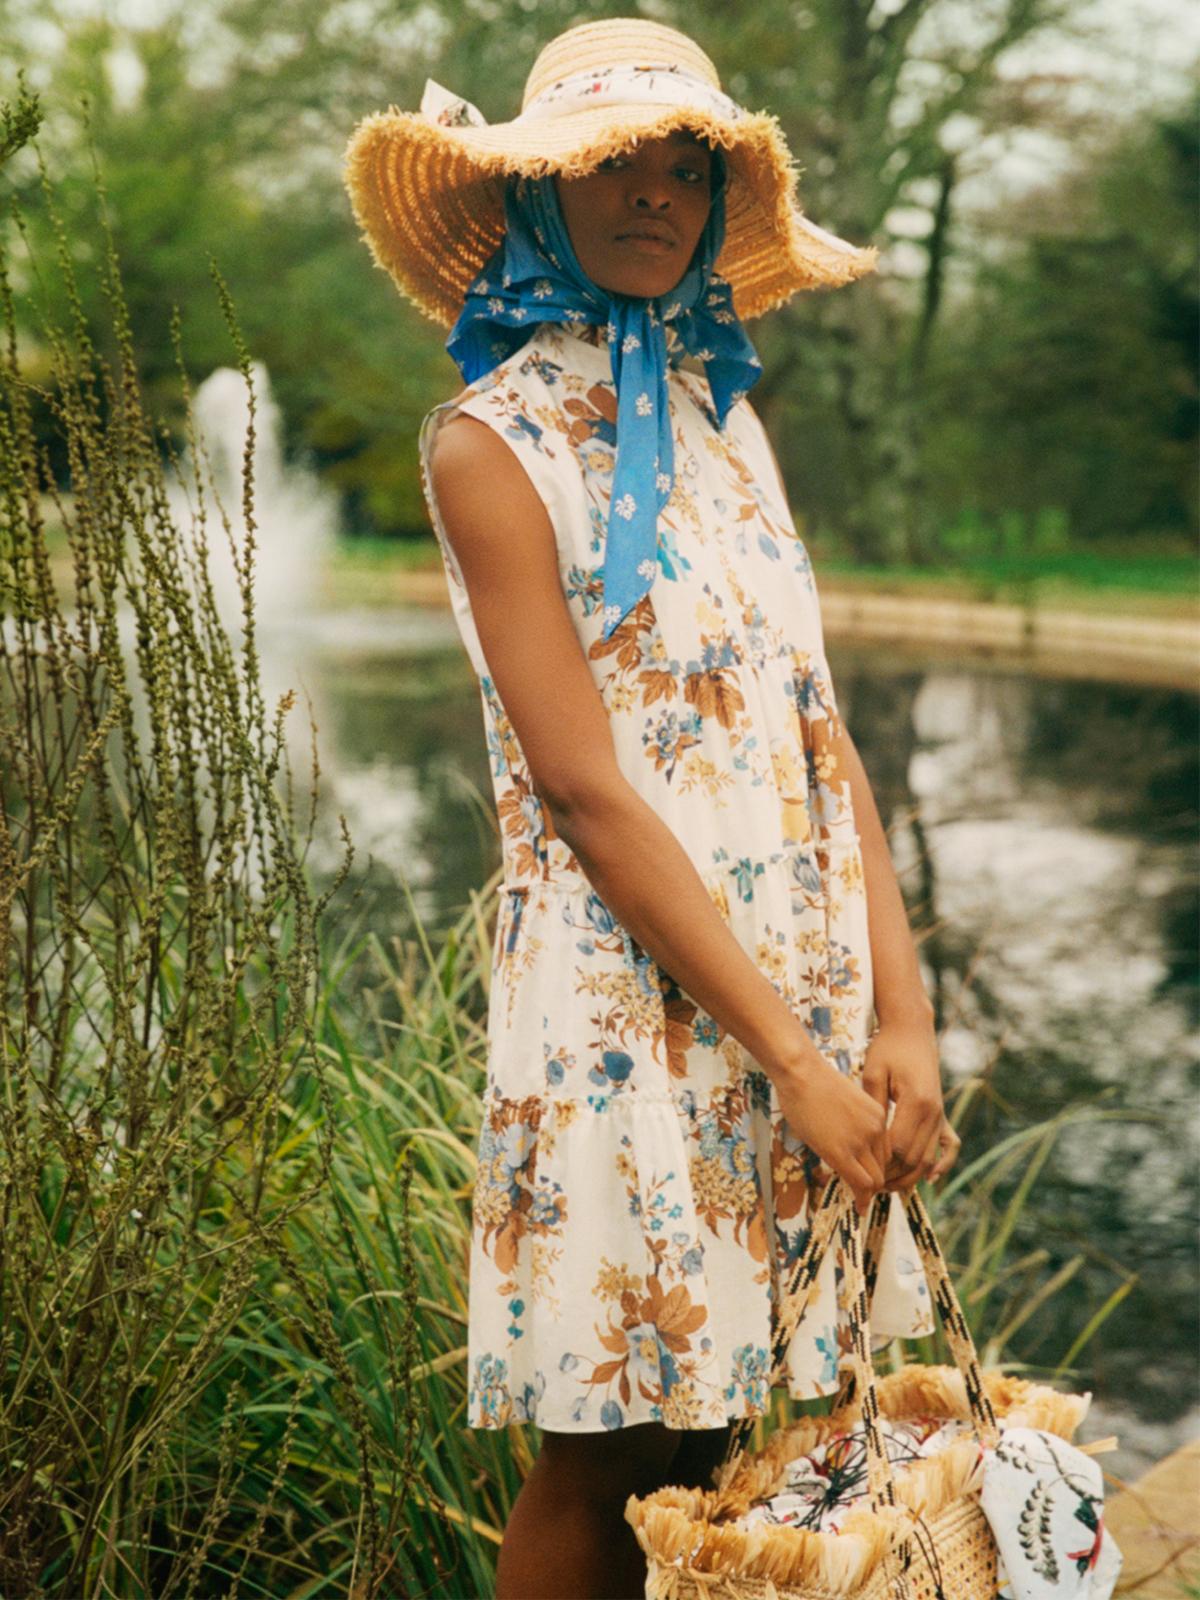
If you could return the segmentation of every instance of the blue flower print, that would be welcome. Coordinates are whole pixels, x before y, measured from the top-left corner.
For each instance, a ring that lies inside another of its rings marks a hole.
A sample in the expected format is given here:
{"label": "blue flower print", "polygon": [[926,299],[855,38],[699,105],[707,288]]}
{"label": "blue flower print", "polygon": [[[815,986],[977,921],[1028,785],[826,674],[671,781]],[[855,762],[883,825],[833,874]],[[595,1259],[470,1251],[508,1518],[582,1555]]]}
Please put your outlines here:
{"label": "blue flower print", "polygon": [[716,672],[722,669],[736,665],[738,660],[732,641],[726,634],[716,638],[706,639],[699,660],[693,659],[687,662],[685,670],[688,677]]}
{"label": "blue flower print", "polygon": [[668,782],[673,777],[678,761],[687,750],[700,743],[702,720],[700,714],[695,710],[680,714],[676,709],[666,709],[656,718],[647,718],[642,740],[646,753],[654,762],[655,770],[664,772]]}
{"label": "blue flower print", "polygon": [[[692,562],[678,550],[675,532],[660,522],[658,540],[658,556],[660,575],[671,581],[680,581],[683,576],[692,569]],[[672,671],[678,672],[678,662],[672,664]]]}
{"label": "blue flower print", "polygon": [[830,1038],[832,1026],[832,1016],[830,1007],[826,1005],[818,1005],[811,1008],[809,1017],[808,1030],[810,1034],[821,1040]]}
{"label": "blue flower print", "polygon": [[620,1406],[616,1401],[609,1399],[601,1407],[600,1416],[601,1422],[607,1430],[616,1430],[624,1425],[624,1414]]}
{"label": "blue flower print", "polygon": [[815,1341],[815,1347],[824,1357],[824,1363],[818,1380],[825,1383],[831,1383],[837,1379],[839,1364],[839,1353],[836,1326],[827,1326]]}
{"label": "blue flower print", "polygon": [[521,442],[531,440],[535,447],[539,447],[544,432],[538,425],[521,413],[516,413],[511,419],[505,430],[507,436]]}
{"label": "blue flower print", "polygon": [[497,732],[494,727],[489,727],[486,737],[488,753],[490,758],[493,777],[498,778],[507,774],[507,766],[501,741]]}
{"label": "blue flower print", "polygon": [[743,1400],[743,1415],[765,1411],[768,1400],[768,1372],[769,1352],[765,1346],[748,1343],[735,1349],[733,1356],[732,1379],[723,1392],[728,1401],[736,1401],[740,1393]]}
{"label": "blue flower print", "polygon": [[530,1212],[530,1223],[546,1229],[556,1229],[562,1221],[562,1184],[557,1181],[550,1181],[539,1178],[537,1186],[534,1191]]}
{"label": "blue flower print", "polygon": [[544,1372],[538,1368],[532,1381],[526,1382],[519,1395],[513,1396],[513,1421],[526,1422],[536,1422],[539,1404],[545,1392],[546,1380]]}
{"label": "blue flower print", "polygon": [[629,1349],[635,1361],[645,1374],[648,1382],[652,1387],[655,1382],[660,1383],[664,1399],[668,1397],[682,1375],[676,1358],[662,1338],[657,1327],[652,1323],[641,1323],[626,1330]]}
{"label": "blue flower print", "polygon": [[601,1087],[619,1088],[627,1081],[633,1070],[633,1058],[626,1052],[607,1050],[602,1053],[601,1064],[590,1069],[588,1075],[589,1080]]}
{"label": "blue flower print", "polygon": [[767,1074],[759,1068],[753,1068],[746,1073],[745,1079],[749,1093],[751,1108],[768,1117],[771,1109],[771,1083]]}
{"label": "blue flower print", "polygon": [[489,1354],[477,1357],[470,1381],[471,1403],[489,1426],[500,1427],[507,1422],[512,1403],[508,1390],[507,1361]]}
{"label": "blue flower print", "polygon": [[822,880],[814,860],[807,854],[792,856],[791,867],[791,876],[796,885],[807,894],[819,894],[822,890]]}
{"label": "blue flower print", "polygon": [[853,992],[860,978],[857,961],[846,945],[831,941],[828,973],[831,993],[836,996]]}
{"label": "blue flower print", "polygon": [[747,903],[753,899],[754,890],[753,879],[765,873],[765,865],[762,861],[752,862],[750,858],[745,856],[738,859],[729,869],[734,878],[740,899]]}
{"label": "blue flower print", "polygon": [[514,1176],[526,1166],[532,1153],[534,1144],[534,1134],[532,1129],[527,1123],[513,1122],[503,1129],[499,1143],[499,1155],[504,1167],[509,1174]]}
{"label": "blue flower print", "polygon": [[590,616],[602,605],[603,587],[599,570],[593,567],[585,567],[580,564],[573,564],[564,579],[564,593],[568,602],[577,601],[584,616]]}
{"label": "blue flower print", "polygon": [[716,1049],[720,1039],[720,1033],[718,1025],[715,1020],[707,1013],[698,1013],[693,1023],[692,1031],[694,1040],[699,1046]]}
{"label": "blue flower print", "polygon": [[609,935],[620,931],[620,927],[609,908],[598,894],[591,890],[586,896],[584,907],[584,915],[587,922],[598,934]]}

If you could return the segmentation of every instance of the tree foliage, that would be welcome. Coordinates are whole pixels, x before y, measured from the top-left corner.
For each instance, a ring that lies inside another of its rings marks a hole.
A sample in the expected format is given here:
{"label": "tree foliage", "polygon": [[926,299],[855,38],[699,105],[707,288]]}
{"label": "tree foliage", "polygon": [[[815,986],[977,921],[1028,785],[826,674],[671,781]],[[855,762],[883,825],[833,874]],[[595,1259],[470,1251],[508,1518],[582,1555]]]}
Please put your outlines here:
{"label": "tree foliage", "polygon": [[[881,271],[848,289],[807,293],[751,327],[766,369],[753,398],[773,436],[807,535],[871,560],[936,558],[967,511],[1058,517],[1077,539],[1155,537],[1183,526],[1192,509],[1179,472],[1189,424],[1187,264],[1176,261],[1188,171],[1187,111],[1166,109],[1159,130],[1142,118],[1108,144],[1095,136],[1113,117],[1071,108],[1069,79],[1048,70],[1041,56],[1082,26],[1083,0],[995,0],[965,9],[954,0],[762,0],[736,9],[715,0],[645,0],[641,13],[685,28],[709,50],[737,99],[776,112],[801,167],[800,200],[814,220],[858,242],[882,246]],[[171,4],[137,27],[44,6],[35,31],[26,0],[0,0],[0,28],[39,71],[49,113],[46,146],[61,156],[66,220],[88,199],[77,96],[86,91],[153,397],[170,401],[170,307],[181,306],[190,356],[201,372],[221,359],[223,334],[203,269],[210,250],[222,264],[283,406],[289,449],[307,453],[341,494],[350,532],[424,533],[414,434],[424,410],[459,387],[441,332],[400,299],[359,241],[340,178],[341,151],[358,117],[388,104],[416,106],[427,74],[469,97],[494,121],[515,114],[530,61],[545,41],[578,20],[629,13],[628,0],[464,0],[418,3],[210,0],[199,8]],[[1078,153],[1053,193],[1060,220],[1035,241],[1004,206],[979,203],[998,141],[1035,132]],[[1032,395],[1033,345],[1053,349],[1053,394]],[[1146,395],[1166,352],[1175,407]]]}

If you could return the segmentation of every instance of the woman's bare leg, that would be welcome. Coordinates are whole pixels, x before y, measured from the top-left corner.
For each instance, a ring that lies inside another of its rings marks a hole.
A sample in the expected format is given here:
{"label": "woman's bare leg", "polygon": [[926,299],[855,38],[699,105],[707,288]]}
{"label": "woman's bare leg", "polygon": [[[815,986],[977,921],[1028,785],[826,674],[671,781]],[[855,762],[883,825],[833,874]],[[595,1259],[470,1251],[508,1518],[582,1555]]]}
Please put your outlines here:
{"label": "woman's bare leg", "polygon": [[646,1570],[645,1558],[623,1513],[629,1494],[646,1494],[673,1480],[673,1461],[682,1434],[652,1421],[604,1433],[568,1434],[543,1431],[541,1448],[513,1506],[504,1534],[497,1569],[496,1600],[643,1600]]}
{"label": "woman's bare leg", "polygon": [[723,1460],[730,1433],[730,1423],[714,1429],[688,1430],[678,1434],[679,1443],[670,1470],[669,1481],[678,1486],[705,1489],[712,1488],[712,1472]]}

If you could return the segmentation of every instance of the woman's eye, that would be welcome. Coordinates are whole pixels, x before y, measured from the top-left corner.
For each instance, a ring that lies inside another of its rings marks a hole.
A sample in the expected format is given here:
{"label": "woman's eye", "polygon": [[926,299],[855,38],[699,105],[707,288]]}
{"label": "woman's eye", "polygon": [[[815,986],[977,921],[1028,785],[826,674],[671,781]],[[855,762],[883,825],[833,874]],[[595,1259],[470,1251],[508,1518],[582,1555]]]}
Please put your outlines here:
{"label": "woman's eye", "polygon": [[[694,185],[705,182],[707,178],[706,174],[696,169],[682,167],[675,169],[677,175],[682,175],[689,183]],[[602,160],[598,165],[597,171],[615,171],[628,164],[626,158],[618,156],[610,156]]]}

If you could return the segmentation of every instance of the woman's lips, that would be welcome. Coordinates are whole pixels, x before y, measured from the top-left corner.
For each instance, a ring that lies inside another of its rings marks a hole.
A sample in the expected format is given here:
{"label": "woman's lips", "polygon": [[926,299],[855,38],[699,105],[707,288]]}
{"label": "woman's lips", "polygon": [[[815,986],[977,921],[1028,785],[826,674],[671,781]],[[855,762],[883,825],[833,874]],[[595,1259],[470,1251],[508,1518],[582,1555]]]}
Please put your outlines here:
{"label": "woman's lips", "polygon": [[676,241],[658,235],[630,233],[617,236],[616,242],[636,250],[639,252],[657,256],[672,252],[676,247]]}

